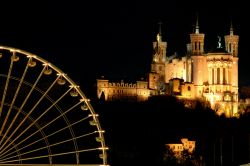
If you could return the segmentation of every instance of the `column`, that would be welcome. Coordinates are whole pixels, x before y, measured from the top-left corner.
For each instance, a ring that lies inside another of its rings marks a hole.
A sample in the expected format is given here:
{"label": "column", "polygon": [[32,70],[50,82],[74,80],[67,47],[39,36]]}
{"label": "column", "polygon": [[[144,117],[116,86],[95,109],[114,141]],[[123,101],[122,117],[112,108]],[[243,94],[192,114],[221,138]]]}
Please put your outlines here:
{"label": "column", "polygon": [[228,86],[228,68],[226,66],[225,71],[225,81]]}
{"label": "column", "polygon": [[214,84],[217,84],[217,68],[214,68]]}
{"label": "column", "polygon": [[223,73],[223,69],[224,68],[220,67],[220,84],[223,84],[223,76],[224,78]]}
{"label": "column", "polygon": [[232,78],[232,69],[230,67],[228,71],[228,76],[229,84],[233,83],[232,82],[231,80]]}
{"label": "column", "polygon": [[212,71],[211,70],[213,69],[209,68],[208,69],[208,81],[209,85],[212,84]]}

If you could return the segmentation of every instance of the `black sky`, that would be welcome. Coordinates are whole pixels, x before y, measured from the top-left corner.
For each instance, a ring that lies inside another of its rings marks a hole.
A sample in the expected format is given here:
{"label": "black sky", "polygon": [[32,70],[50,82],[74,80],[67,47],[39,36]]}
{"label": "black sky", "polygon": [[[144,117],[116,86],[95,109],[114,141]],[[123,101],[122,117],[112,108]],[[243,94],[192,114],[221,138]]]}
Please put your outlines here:
{"label": "black sky", "polygon": [[154,41],[158,28],[158,21],[162,22],[163,39],[168,42],[168,56],[176,52],[181,55],[185,50],[185,44],[189,42],[189,35],[192,31],[196,13],[199,12],[200,31],[206,34],[205,46],[207,50],[211,49],[216,42],[218,36],[222,36],[229,32],[230,19],[232,18],[236,34],[240,35],[239,54],[240,59],[239,63],[240,81],[241,85],[250,85],[250,80],[246,71],[250,69],[247,61],[249,54],[248,49],[249,29],[248,25],[250,12],[247,8],[246,2],[194,1],[171,1],[167,0],[163,1],[159,0],[151,1],[89,1],[44,1],[9,1],[0,3],[0,44],[19,48],[36,54],[51,62],[70,76],[73,80],[84,88],[88,88],[95,83],[97,77],[103,75],[113,77],[122,77],[127,78],[142,77],[149,71],[152,54],[152,41]]}

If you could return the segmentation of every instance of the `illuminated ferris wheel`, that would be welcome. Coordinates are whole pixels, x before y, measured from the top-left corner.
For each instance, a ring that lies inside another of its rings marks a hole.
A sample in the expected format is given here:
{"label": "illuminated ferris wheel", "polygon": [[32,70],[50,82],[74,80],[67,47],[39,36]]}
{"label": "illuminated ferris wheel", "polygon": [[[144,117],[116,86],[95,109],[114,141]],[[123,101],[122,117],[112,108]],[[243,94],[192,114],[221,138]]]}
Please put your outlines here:
{"label": "illuminated ferris wheel", "polygon": [[37,165],[41,166],[54,165],[91,165],[95,166],[100,165],[107,165],[107,159],[105,141],[98,117],[89,101],[77,85],[65,74],[58,68],[52,64],[38,56],[28,52],[18,49],[4,46],[0,46],[0,166],[9,165]]}

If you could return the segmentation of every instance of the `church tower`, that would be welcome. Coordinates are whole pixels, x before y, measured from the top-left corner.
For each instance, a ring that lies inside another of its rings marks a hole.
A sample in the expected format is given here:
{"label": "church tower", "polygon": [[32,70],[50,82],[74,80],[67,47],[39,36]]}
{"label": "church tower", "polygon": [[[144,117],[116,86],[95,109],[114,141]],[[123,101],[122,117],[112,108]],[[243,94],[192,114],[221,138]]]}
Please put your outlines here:
{"label": "church tower", "polygon": [[159,31],[156,37],[156,41],[154,42],[153,43],[153,57],[151,65],[151,71],[149,75],[149,87],[150,89],[159,90],[163,90],[165,82],[165,66],[166,58],[167,42],[162,41],[161,23],[159,23]]}
{"label": "church tower", "polygon": [[192,55],[202,55],[204,52],[204,39],[205,35],[201,33],[199,33],[199,30],[198,17],[197,17],[195,29],[195,32],[191,34],[190,33],[191,47],[191,51]]}
{"label": "church tower", "polygon": [[229,35],[225,35],[225,45],[226,51],[232,54],[233,56],[237,57],[238,55],[238,47],[239,37],[238,35],[234,35],[232,22],[231,21],[230,31]]}
{"label": "church tower", "polygon": [[203,54],[204,54],[204,42],[205,34],[199,32],[198,15],[197,17],[195,29],[195,30],[190,36],[191,44],[190,42],[191,47],[191,51],[192,67],[192,81],[194,84],[195,90],[195,94],[197,97],[201,97],[203,89],[203,84],[206,79],[207,78],[204,78],[206,75],[204,67],[206,66],[206,61]]}
{"label": "church tower", "polygon": [[235,94],[234,99],[236,101],[238,101],[238,48],[239,36],[234,34],[233,30],[233,26],[231,21],[230,31],[229,35],[225,35],[225,43],[226,51],[230,53],[233,57],[233,59],[232,68],[230,72],[232,76],[230,81],[232,86],[232,92]]}

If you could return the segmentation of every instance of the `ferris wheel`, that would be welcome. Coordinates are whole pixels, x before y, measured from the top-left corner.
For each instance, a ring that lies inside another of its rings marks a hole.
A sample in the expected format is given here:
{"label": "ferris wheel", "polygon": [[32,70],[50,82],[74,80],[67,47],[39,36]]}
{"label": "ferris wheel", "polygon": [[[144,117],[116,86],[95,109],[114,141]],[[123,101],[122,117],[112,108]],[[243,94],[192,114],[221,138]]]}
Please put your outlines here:
{"label": "ferris wheel", "polygon": [[33,165],[45,166],[52,165],[89,165],[93,166],[102,165],[107,165],[107,147],[105,146],[104,133],[99,123],[98,116],[91,105],[90,101],[81,90],[70,78],[54,65],[34,54],[18,49],[4,46],[0,46],[0,166],[9,165],[24,165],[22,166]]}

